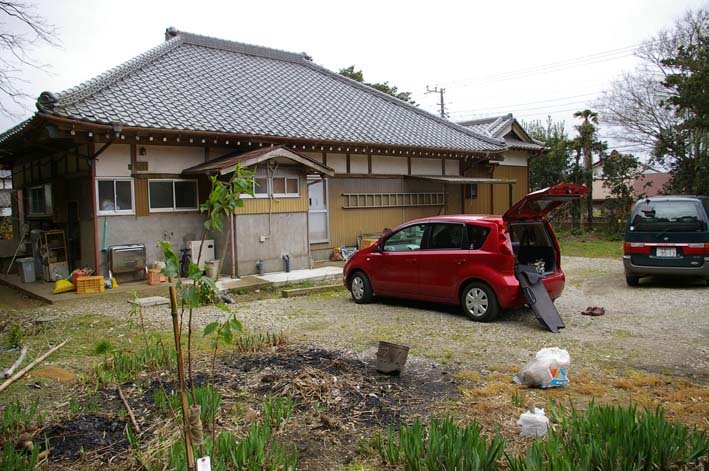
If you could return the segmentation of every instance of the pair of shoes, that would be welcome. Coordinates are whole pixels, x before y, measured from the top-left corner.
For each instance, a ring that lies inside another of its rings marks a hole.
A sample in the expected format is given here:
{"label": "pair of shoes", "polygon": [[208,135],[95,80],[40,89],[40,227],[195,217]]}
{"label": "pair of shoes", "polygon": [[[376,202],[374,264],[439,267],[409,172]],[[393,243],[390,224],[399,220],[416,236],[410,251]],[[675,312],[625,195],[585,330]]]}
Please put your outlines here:
{"label": "pair of shoes", "polygon": [[604,315],[606,310],[602,307],[589,307],[584,311],[582,313],[583,315],[598,316]]}

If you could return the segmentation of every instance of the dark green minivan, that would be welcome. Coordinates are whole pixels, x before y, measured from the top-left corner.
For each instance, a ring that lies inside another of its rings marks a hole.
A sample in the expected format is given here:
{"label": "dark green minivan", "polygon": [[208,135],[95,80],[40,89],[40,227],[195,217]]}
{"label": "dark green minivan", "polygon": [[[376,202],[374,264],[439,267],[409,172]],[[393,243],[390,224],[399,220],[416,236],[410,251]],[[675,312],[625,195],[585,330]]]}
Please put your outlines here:
{"label": "dark green minivan", "polygon": [[636,203],[630,216],[625,234],[623,259],[626,279],[628,286],[635,286],[639,284],[639,278],[647,276],[682,276],[703,278],[709,286],[709,196],[658,196],[641,200]]}

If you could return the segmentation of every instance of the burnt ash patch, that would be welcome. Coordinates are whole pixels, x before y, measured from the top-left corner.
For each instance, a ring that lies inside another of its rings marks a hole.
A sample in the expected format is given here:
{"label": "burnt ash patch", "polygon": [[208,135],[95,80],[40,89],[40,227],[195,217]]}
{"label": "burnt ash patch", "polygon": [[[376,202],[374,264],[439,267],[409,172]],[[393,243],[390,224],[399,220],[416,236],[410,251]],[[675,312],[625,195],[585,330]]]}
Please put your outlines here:
{"label": "burnt ash patch", "polygon": [[348,423],[369,426],[380,426],[395,425],[417,417],[427,416],[443,401],[457,396],[457,385],[454,379],[447,371],[430,368],[416,368],[408,364],[400,376],[387,376],[376,372],[374,364],[369,364],[341,352],[296,346],[277,348],[267,353],[244,355],[233,355],[224,358],[218,380],[219,388],[237,389],[262,397],[267,395],[280,396],[291,395],[296,401],[297,408],[302,411],[318,408],[324,410],[325,422]]}
{"label": "burnt ash patch", "polygon": [[65,460],[76,460],[84,455],[113,456],[125,453],[128,448],[128,442],[125,432],[126,423],[120,420],[112,419],[97,415],[82,415],[60,424],[53,425],[42,432],[42,437],[47,439],[50,450],[50,461]]}

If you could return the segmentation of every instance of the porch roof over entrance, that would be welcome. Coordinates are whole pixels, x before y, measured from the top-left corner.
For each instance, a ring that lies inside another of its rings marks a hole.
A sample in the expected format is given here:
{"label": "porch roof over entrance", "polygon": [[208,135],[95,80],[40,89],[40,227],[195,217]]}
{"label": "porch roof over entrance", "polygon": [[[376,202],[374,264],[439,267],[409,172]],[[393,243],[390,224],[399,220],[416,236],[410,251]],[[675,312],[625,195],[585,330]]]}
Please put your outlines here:
{"label": "porch roof over entrance", "polygon": [[190,175],[202,174],[211,175],[225,175],[233,172],[238,164],[243,168],[251,167],[259,163],[271,160],[281,161],[286,160],[303,166],[309,169],[312,173],[316,173],[321,175],[334,176],[335,173],[333,169],[315,160],[282,146],[259,149],[238,155],[228,154],[224,156],[189,168],[183,171],[183,174]]}

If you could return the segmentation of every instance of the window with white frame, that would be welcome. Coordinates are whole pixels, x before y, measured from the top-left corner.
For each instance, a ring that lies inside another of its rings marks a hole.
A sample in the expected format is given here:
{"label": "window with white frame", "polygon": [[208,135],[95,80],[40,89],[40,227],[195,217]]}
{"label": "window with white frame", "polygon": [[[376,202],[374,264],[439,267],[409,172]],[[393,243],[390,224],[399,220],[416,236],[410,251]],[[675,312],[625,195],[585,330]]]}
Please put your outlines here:
{"label": "window with white frame", "polygon": [[148,185],[149,207],[151,212],[186,211],[198,209],[198,189],[196,180],[182,180],[165,179],[161,180],[148,180]]}
{"label": "window with white frame", "polygon": [[97,210],[97,215],[134,214],[134,189],[133,180],[129,178],[101,178],[96,180]]}
{"label": "window with white frame", "polygon": [[257,177],[259,176],[253,178],[253,187],[255,197],[267,197],[269,193],[268,182],[268,177]]}
{"label": "window with white frame", "polygon": [[296,197],[300,196],[299,187],[299,177],[295,176],[275,176],[270,178],[270,179],[264,176],[257,176],[253,178],[254,186],[254,196],[257,198],[267,198],[270,194],[274,197]]}
{"label": "window with white frame", "polygon": [[272,177],[272,194],[277,197],[295,197],[299,196],[299,177]]}

